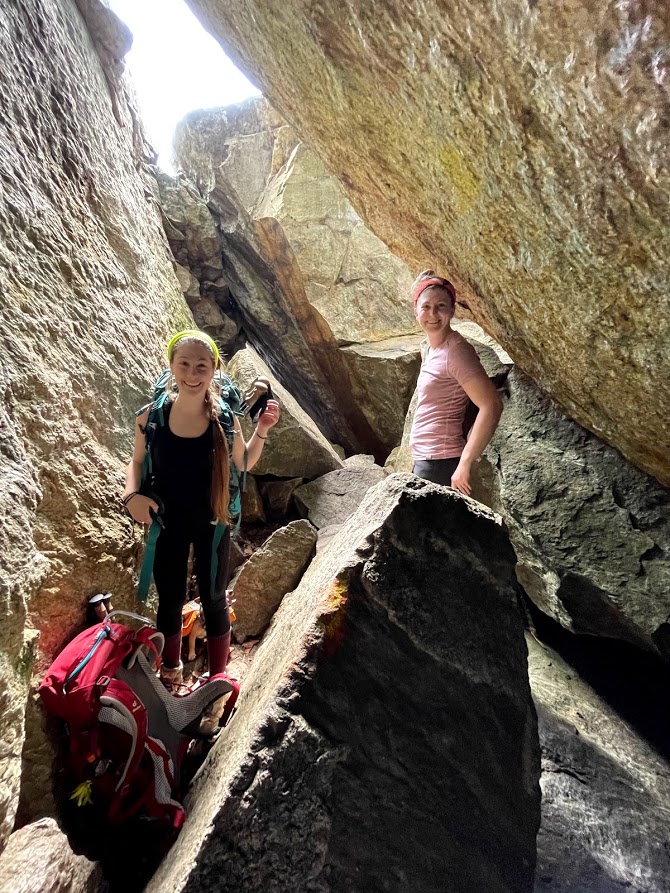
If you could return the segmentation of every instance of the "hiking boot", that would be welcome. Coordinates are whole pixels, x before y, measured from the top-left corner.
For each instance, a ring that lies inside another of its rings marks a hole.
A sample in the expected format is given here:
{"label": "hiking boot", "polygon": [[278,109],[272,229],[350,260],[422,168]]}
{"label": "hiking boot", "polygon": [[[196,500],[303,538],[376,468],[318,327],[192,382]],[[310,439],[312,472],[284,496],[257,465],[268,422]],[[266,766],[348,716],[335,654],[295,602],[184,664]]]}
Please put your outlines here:
{"label": "hiking boot", "polygon": [[199,734],[204,737],[208,737],[212,736],[218,732],[220,722],[227,702],[232,692],[229,692],[214,700],[203,713],[199,725]]}
{"label": "hiking boot", "polygon": [[161,682],[171,694],[181,694],[184,687],[183,680],[183,664],[180,660],[178,667],[169,667],[164,664],[161,665],[159,673]]}

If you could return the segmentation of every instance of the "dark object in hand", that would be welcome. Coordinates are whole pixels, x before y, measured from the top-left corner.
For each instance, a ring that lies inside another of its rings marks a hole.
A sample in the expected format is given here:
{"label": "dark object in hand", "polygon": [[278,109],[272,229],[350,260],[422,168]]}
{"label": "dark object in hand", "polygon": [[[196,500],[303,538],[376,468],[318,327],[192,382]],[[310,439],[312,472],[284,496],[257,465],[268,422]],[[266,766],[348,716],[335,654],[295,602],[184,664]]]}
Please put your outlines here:
{"label": "dark object in hand", "polygon": [[256,422],[259,417],[263,414],[267,406],[268,401],[274,398],[269,379],[265,377],[259,377],[254,383],[247,396],[248,414],[252,421]]}

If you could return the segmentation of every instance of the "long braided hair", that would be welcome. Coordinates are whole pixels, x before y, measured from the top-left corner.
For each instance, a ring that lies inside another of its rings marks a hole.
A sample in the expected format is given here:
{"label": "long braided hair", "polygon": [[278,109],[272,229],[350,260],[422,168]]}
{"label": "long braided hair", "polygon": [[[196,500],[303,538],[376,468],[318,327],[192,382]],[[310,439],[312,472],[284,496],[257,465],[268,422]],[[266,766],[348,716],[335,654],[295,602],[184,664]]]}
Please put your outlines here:
{"label": "long braided hair", "polygon": [[[229,508],[230,456],[226,437],[219,420],[219,404],[220,390],[218,385],[213,379],[205,395],[204,401],[207,416],[212,423],[213,442],[211,492],[211,508],[216,519],[223,524],[230,524]],[[211,357],[215,374],[218,368],[224,369],[223,362],[212,348],[213,341],[206,334],[191,330],[177,340],[170,342],[169,355],[170,362],[178,348],[190,342],[198,342],[206,347]],[[177,390],[174,384],[169,384],[170,394],[173,400],[177,395]]]}
{"label": "long braided hair", "polygon": [[209,416],[213,424],[213,449],[212,464],[211,505],[214,515],[221,524],[230,524],[229,504],[230,458],[227,441],[219,420],[219,387],[212,381],[205,396],[205,405]]}

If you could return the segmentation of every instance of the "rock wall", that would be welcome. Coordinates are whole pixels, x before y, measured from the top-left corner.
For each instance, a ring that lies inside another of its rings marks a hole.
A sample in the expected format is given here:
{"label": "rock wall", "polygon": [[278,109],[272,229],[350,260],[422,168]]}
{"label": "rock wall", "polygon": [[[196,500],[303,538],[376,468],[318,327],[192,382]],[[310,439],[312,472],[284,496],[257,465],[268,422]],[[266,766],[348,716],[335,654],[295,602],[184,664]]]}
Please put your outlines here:
{"label": "rock wall", "polygon": [[232,188],[252,218],[271,217],[279,221],[303,274],[308,301],[320,312],[340,344],[377,341],[418,331],[408,297],[413,273],[364,224],[347,199],[339,182],[328,172],[317,155],[298,141],[295,135],[263,98],[256,98],[232,107],[189,113],[178,126],[175,135],[175,153],[183,170],[205,196],[218,189]]}
{"label": "rock wall", "polygon": [[[0,325],[2,406],[0,424],[0,585],[3,619],[0,635],[0,846],[12,829],[17,803],[22,760],[30,767],[30,747],[24,750],[24,712],[38,635],[40,653],[47,659],[83,618],[85,599],[97,591],[115,591],[117,606],[130,597],[138,539],[117,506],[124,464],[130,449],[133,415],[147,384],[162,366],[161,345],[168,330],[188,318],[167,248],[157,207],[149,201],[138,168],[145,145],[121,72],[121,59],[130,44],[129,32],[101,2],[64,0],[24,0],[0,7],[0,171]],[[44,805],[45,789],[26,790],[26,801],[38,815]]]}
{"label": "rock wall", "polygon": [[570,420],[518,369],[511,370],[506,383],[507,395],[502,421],[478,469],[477,496],[505,518],[518,559],[517,576],[524,589],[541,610],[575,632],[618,638],[649,648],[670,611],[670,491],[628,462],[616,451]]}
{"label": "rock wall", "polygon": [[548,0],[512,0],[475,6],[466,0],[433,0],[413,5],[387,0],[370,6],[351,2],[315,6],[294,0],[278,9],[258,0],[189,0],[189,5],[303,140],[313,147],[344,186],[353,205],[375,233],[413,268],[436,267],[455,279],[473,316],[572,418],[621,451],[629,460],[666,483],[670,483],[670,316],[666,298],[668,287],[670,172],[667,165],[669,102],[670,16],[664,0],[613,5],[607,0],[576,0],[559,8]]}

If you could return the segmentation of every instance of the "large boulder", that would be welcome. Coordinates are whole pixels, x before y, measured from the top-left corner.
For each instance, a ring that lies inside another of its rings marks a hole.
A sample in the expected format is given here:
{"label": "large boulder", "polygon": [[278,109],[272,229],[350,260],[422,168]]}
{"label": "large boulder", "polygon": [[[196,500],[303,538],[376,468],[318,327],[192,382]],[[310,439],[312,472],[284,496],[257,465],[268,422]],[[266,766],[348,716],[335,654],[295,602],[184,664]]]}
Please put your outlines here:
{"label": "large boulder", "polygon": [[294,492],[294,499],[300,511],[319,529],[341,525],[356,511],[369,489],[387,476],[384,470],[372,462],[358,465],[348,466],[333,471],[297,488]]}
{"label": "large boulder", "polygon": [[433,893],[447,884],[452,893],[528,893],[532,890],[539,811],[539,745],[528,683],[522,625],[510,585],[514,557],[504,532],[492,513],[474,503],[409,476],[393,475],[371,491],[336,543],[313,561],[297,589],[285,597],[247,675],[235,719],[223,732],[188,797],[189,814],[178,840],[148,886],[146,893],[199,891],[363,891],[386,888],[401,893]]}
{"label": "large boulder", "polygon": [[417,335],[408,335],[371,343],[355,344],[343,349],[344,356],[352,372],[355,385],[353,397],[359,400],[362,409],[379,434],[386,447],[390,450],[400,443],[407,411],[412,398],[421,362],[420,344],[424,337]]}
{"label": "large boulder", "polygon": [[653,637],[670,612],[670,492],[624,459],[618,452],[564,416],[527,376],[515,367],[507,378],[508,397],[501,423],[477,470],[479,478],[473,494],[504,516],[517,557],[517,577],[527,593],[542,610],[572,631],[624,639],[651,648]]}
{"label": "large boulder", "polygon": [[230,585],[235,603],[235,620],[233,630],[236,640],[241,642],[264,631],[285,595],[296,587],[313,553],[317,538],[316,531],[308,521],[297,520],[274,532],[242,567]]}
{"label": "large boulder", "polygon": [[353,205],[373,231],[414,269],[431,266],[452,275],[475,319],[513,355],[516,363],[574,419],[620,450],[630,461],[670,484],[670,375],[668,289],[670,175],[667,166],[668,85],[665,75],[670,28],[667,6],[662,0],[613,6],[608,0],[577,0],[564,8],[542,2],[473,4],[465,0],[434,0],[412,5],[391,0],[360,7],[348,3],[323,6],[289,0],[279,9],[260,0],[188,0],[191,7],[236,62],[342,182]]}
{"label": "large boulder", "polygon": [[619,893],[623,888],[643,893],[666,893],[670,876],[670,853],[667,843],[667,817],[670,811],[670,764],[581,678],[556,652],[528,637],[530,682],[538,714],[542,755],[542,821],[538,838],[537,893]]}
{"label": "large boulder", "polygon": [[[26,0],[0,5],[0,84],[4,101],[0,124],[0,165],[4,181],[0,196],[0,367],[2,402],[0,422],[0,554],[3,623],[0,632],[0,846],[13,826],[21,762],[30,767],[32,742],[24,742],[23,720],[34,656],[47,660],[83,618],[88,595],[113,590],[117,606],[131,602],[137,538],[118,507],[125,465],[131,450],[134,409],[142,404],[146,387],[164,363],[163,348],[168,331],[191,321],[164,240],[160,216],[138,168],[145,159],[143,135],[121,74],[123,56],[130,45],[130,33],[100,0]],[[46,809],[47,793],[34,787],[26,798],[28,818]],[[41,635],[38,653],[33,630]]]}
{"label": "large boulder", "polygon": [[10,836],[5,849],[0,856],[0,893],[97,893],[103,893],[107,888],[98,866],[83,856],[74,854],[65,835],[52,818],[45,818],[18,830]]}
{"label": "large boulder", "polygon": [[[247,390],[258,376],[262,375],[270,379],[273,392],[280,404],[280,421],[270,430],[260,459],[253,469],[256,475],[270,474],[284,478],[301,477],[309,480],[341,467],[342,461],[331,445],[293,397],[277,380],[252,348],[246,348],[233,356],[228,365],[228,370],[243,391]],[[252,422],[247,418],[241,422],[247,440],[253,430]]]}

